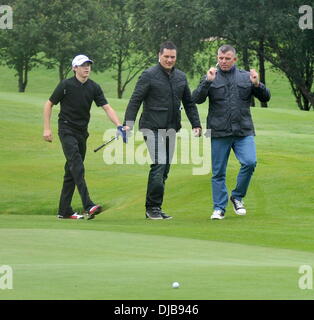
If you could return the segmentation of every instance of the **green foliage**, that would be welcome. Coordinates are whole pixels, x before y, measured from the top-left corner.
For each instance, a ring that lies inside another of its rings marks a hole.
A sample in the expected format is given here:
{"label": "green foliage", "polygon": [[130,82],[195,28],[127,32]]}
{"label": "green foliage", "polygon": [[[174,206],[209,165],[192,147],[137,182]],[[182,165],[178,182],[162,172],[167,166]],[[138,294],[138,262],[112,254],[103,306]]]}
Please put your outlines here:
{"label": "green foliage", "polygon": [[16,0],[11,2],[14,14],[14,25],[13,29],[8,29],[0,30],[0,39],[1,47],[0,51],[1,59],[0,63],[8,65],[11,68],[15,70],[18,77],[18,87],[20,92],[24,92],[27,85],[29,71],[40,62],[36,54],[40,51],[41,31],[43,23],[42,17],[40,13],[40,1],[34,0]]}
{"label": "green foliage", "polygon": [[71,68],[71,60],[75,54],[85,53],[95,60],[94,71],[103,71],[111,68],[117,83],[117,95],[121,98],[127,86],[141,71],[156,61],[157,54],[160,43],[166,40],[172,40],[178,46],[178,68],[193,75],[202,73],[208,66],[215,64],[212,52],[220,41],[235,45],[239,54],[241,63],[246,70],[258,61],[262,81],[266,82],[265,69],[265,59],[286,76],[289,81],[298,106],[301,110],[310,110],[314,103],[313,83],[314,73],[314,30],[301,30],[298,23],[300,16],[298,9],[303,4],[302,0],[273,1],[259,0],[197,0],[191,1],[177,0],[86,0],[83,4],[76,0],[11,0],[14,11],[14,30],[0,30],[1,49],[0,49],[1,61],[17,71],[20,91],[24,91],[27,84],[29,71],[40,62],[48,68],[58,67],[60,80],[66,77]]}
{"label": "green foliage", "polygon": [[101,2],[94,0],[85,1],[83,8],[81,2],[69,0],[55,0],[53,1],[44,1],[41,8],[45,23],[42,31],[43,39],[41,46],[42,50],[52,63],[52,65],[57,65],[59,69],[59,74],[60,80],[65,78],[71,69],[71,61],[76,54],[85,54],[90,56],[95,62],[95,71],[104,69],[108,64],[108,59],[103,59],[105,53],[110,51],[109,31],[106,27],[109,16],[106,6],[107,1]]}
{"label": "green foliage", "polygon": [[207,28],[206,22],[210,16],[212,10],[208,7],[202,7],[202,1],[198,0],[193,1],[177,0],[168,1],[166,0],[131,0],[133,3],[134,27],[142,31],[142,36],[144,41],[144,45],[147,51],[157,53],[161,43],[167,40],[173,41],[176,45],[178,49],[178,67],[183,69],[187,72],[193,70],[193,57],[195,52],[203,47],[202,35],[205,28]]}
{"label": "green foliage", "polygon": [[143,49],[141,38],[142,34],[139,29],[135,28],[133,24],[133,14],[131,8],[131,2],[124,0],[113,1],[108,9],[110,18],[110,24],[108,24],[110,40],[110,51],[105,59],[109,58],[111,68],[114,72],[113,78],[117,81],[117,94],[118,98],[122,98],[124,92],[127,85],[144,69],[151,63],[154,61],[154,56],[150,53],[146,52]]}
{"label": "green foliage", "polygon": [[229,0],[215,1],[207,0],[208,5],[210,5],[214,8],[213,15],[213,24],[216,26],[215,35],[227,39],[238,48],[254,50],[255,53],[264,59],[268,60],[274,66],[285,74],[289,80],[299,108],[303,110],[309,110],[311,106],[314,106],[314,96],[311,92],[313,84],[314,68],[314,30],[301,30],[298,23],[300,16],[297,9],[304,3],[300,0],[288,0],[284,2],[277,0],[275,1],[253,0],[249,3],[245,0]]}
{"label": "green foliage", "polygon": [[274,67],[282,71],[288,78],[299,108],[302,110],[310,110],[311,106],[314,108],[314,94],[312,90],[313,86],[314,72],[314,30],[301,30],[298,25],[299,17],[296,4],[297,1],[289,1],[280,13],[277,10],[273,16],[274,20],[272,26],[278,31],[266,37],[267,45],[265,55],[267,60],[272,63]]}

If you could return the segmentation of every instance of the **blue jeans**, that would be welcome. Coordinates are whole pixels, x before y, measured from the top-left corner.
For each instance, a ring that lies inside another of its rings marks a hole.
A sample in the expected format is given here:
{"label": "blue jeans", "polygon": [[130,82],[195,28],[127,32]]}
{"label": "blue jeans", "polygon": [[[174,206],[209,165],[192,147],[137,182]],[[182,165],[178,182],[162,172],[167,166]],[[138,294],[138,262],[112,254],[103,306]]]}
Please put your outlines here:
{"label": "blue jeans", "polygon": [[254,138],[253,136],[240,137],[232,136],[216,138],[211,138],[212,175],[212,193],[214,205],[214,210],[219,209],[225,211],[228,201],[228,193],[226,185],[226,170],[231,148],[234,152],[236,157],[240,163],[241,167],[237,177],[237,183],[235,188],[231,194],[235,199],[241,200],[245,197],[251,178],[256,166],[256,148]]}

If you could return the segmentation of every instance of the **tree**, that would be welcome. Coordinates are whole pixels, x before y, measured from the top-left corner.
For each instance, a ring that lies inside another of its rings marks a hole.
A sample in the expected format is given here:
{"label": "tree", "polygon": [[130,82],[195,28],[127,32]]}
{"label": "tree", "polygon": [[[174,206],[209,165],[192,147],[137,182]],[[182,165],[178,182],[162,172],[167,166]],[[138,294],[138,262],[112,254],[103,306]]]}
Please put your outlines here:
{"label": "tree", "polygon": [[[266,85],[266,74],[264,50],[264,33],[265,33],[263,20],[265,15],[265,5],[264,0],[253,0],[249,3],[244,0],[234,1],[236,0],[225,0],[217,2],[209,0],[204,0],[208,5],[213,7],[213,17],[214,33],[218,36],[236,47],[242,58],[242,62],[244,69],[248,71],[252,68],[252,64],[257,60],[259,69],[260,80]],[[261,107],[267,107],[267,102],[261,102]],[[253,51],[257,57],[254,60],[252,57]],[[252,43],[256,44],[252,51]],[[252,101],[252,105],[255,105],[253,97]]]}
{"label": "tree", "polygon": [[309,110],[314,104],[314,96],[311,90],[313,84],[314,62],[314,30],[300,30],[298,22],[299,18],[298,9],[303,2],[299,0],[287,0],[284,4],[280,1],[251,0],[249,4],[244,0],[222,0],[218,2],[211,0],[204,0],[208,5],[213,7],[214,11],[214,17],[213,22],[216,27],[215,35],[222,37],[232,42],[238,47],[247,48],[256,52],[258,58],[260,70],[261,80],[265,82],[265,69],[264,60],[268,61],[277,69],[283,72],[289,80],[294,95],[298,106],[301,110]]}
{"label": "tree", "polygon": [[285,74],[289,81],[298,106],[302,110],[309,111],[314,105],[314,94],[312,90],[314,73],[314,30],[304,30],[300,29],[298,24],[300,16],[298,14],[298,7],[302,2],[293,0],[289,0],[285,4],[284,8],[275,12],[273,16],[274,20],[272,26],[277,30],[265,38],[265,56],[267,60],[271,62],[276,69],[280,70]]}
{"label": "tree", "polygon": [[155,56],[152,52],[146,52],[142,44],[142,35],[139,29],[136,28],[136,25],[132,10],[132,5],[130,1],[124,0],[114,0],[109,7],[110,23],[110,51],[105,59],[109,58],[111,69],[115,71],[113,77],[117,82],[117,94],[118,98],[122,98],[122,97],[127,85],[145,68],[154,60]]}
{"label": "tree", "polygon": [[92,0],[85,1],[83,5],[80,1],[66,0],[56,0],[52,1],[45,1],[42,7],[45,22],[42,31],[45,41],[42,49],[49,61],[47,64],[48,68],[57,66],[60,80],[65,79],[71,68],[71,61],[76,54],[86,54],[98,63],[95,64],[95,71],[102,70],[108,66],[107,60],[103,60],[104,52],[110,48],[108,40],[109,36],[108,28],[103,28],[110,20],[106,10],[104,10],[110,1]]}
{"label": "tree", "polygon": [[206,45],[202,40],[211,17],[211,8],[202,6],[202,0],[187,1],[185,0],[131,0],[133,7],[132,11],[134,16],[134,21],[133,25],[141,34],[141,41],[143,44],[143,48],[149,52],[157,52],[161,43],[167,40],[172,40],[176,45],[178,49],[178,59],[177,66],[187,72],[193,71],[194,60],[193,59],[194,54]]}
{"label": "tree", "polygon": [[41,0],[17,0],[11,2],[14,14],[14,20],[13,29],[7,30],[0,30],[0,39],[1,47],[0,51],[1,57],[1,62],[5,64],[10,68],[14,69],[18,78],[18,92],[24,92],[27,86],[29,73],[40,61],[38,54],[42,40],[40,36],[43,22],[40,10]]}

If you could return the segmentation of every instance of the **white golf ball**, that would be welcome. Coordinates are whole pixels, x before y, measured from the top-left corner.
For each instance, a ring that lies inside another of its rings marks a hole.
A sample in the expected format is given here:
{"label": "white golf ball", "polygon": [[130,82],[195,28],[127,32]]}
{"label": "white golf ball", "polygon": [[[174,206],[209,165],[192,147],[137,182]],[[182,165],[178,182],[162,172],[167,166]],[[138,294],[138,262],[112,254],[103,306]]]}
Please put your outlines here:
{"label": "white golf ball", "polygon": [[177,282],[173,282],[172,285],[173,288],[179,288],[180,284]]}

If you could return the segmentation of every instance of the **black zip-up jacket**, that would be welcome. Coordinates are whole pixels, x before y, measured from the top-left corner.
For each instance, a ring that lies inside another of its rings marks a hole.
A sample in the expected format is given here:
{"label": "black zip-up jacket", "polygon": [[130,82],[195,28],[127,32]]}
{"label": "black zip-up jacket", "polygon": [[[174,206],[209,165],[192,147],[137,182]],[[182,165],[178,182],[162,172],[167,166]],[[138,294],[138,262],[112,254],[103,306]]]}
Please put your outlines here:
{"label": "black zip-up jacket", "polygon": [[169,75],[159,63],[143,72],[139,78],[133,93],[128,104],[125,114],[124,124],[130,125],[130,121],[134,123],[140,107],[143,101],[143,110],[139,122],[139,129],[149,129],[153,130],[162,129],[175,129],[177,132],[181,127],[181,100],[192,128],[201,127],[198,111],[196,106],[192,99],[185,73],[175,68],[174,67]]}
{"label": "black zip-up jacket", "polygon": [[255,132],[250,110],[251,99],[253,95],[261,101],[266,102],[270,100],[270,91],[266,88],[264,84],[260,83],[258,87],[255,87],[250,80],[250,73],[243,70],[239,70],[235,65],[230,71],[224,72],[220,69],[217,70],[216,78],[212,81],[208,81],[205,75],[201,80],[197,89],[193,91],[192,97],[195,103],[200,104],[204,102],[209,97],[209,106],[207,120],[207,129],[211,129],[211,137],[240,136],[244,136],[255,135]]}

